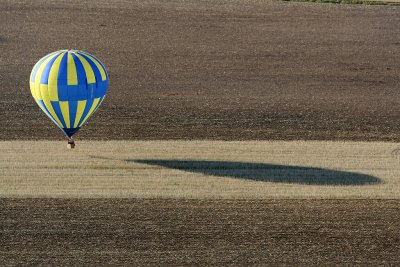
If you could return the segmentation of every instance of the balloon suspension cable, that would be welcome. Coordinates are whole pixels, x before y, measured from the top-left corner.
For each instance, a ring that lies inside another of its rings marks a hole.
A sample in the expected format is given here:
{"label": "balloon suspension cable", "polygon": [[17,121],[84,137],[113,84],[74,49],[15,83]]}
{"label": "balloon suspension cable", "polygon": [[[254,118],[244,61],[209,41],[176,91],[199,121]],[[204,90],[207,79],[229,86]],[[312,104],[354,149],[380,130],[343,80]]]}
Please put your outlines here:
{"label": "balloon suspension cable", "polygon": [[69,137],[68,140],[67,148],[70,149],[74,149],[75,148],[75,144],[73,139],[71,138],[73,137]]}

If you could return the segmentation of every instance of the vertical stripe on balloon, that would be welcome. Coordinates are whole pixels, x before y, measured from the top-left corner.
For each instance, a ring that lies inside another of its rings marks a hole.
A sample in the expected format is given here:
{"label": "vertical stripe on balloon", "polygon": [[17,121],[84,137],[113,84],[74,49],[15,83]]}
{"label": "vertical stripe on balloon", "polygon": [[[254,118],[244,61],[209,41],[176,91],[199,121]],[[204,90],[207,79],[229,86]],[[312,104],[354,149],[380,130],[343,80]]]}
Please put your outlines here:
{"label": "vertical stripe on balloon", "polygon": [[67,101],[68,99],[67,77],[68,63],[68,52],[62,59],[59,66],[57,82],[58,95],[59,101]]}
{"label": "vertical stripe on balloon", "polygon": [[85,85],[85,88],[87,83],[86,80],[86,74],[83,66],[81,62],[77,57],[75,54],[72,53],[68,54],[72,57],[75,63],[77,76],[78,76],[78,84],[81,85]]}
{"label": "vertical stripe on balloon", "polygon": [[40,83],[42,84],[46,84],[47,86],[49,79],[50,69],[51,69],[53,65],[55,60],[59,57],[59,54],[57,54],[47,63],[42,72],[42,74],[40,78]]}
{"label": "vertical stripe on balloon", "polygon": [[72,122],[73,123],[74,123],[76,119],[77,107],[77,105],[78,101],[68,101],[69,106],[70,118],[71,124],[69,128],[73,128]]}
{"label": "vertical stripe on balloon", "polygon": [[79,53],[84,55],[91,59],[96,65],[99,70],[101,74],[102,78],[103,81],[107,79],[107,73],[104,66],[98,59],[91,55],[85,52],[79,51]]}
{"label": "vertical stripe on balloon", "polygon": [[34,97],[38,99],[42,99],[42,97],[40,95],[40,83],[42,74],[45,67],[50,60],[56,56],[56,54],[54,54],[44,60],[39,67],[36,73],[34,80],[35,84],[34,91]]}
{"label": "vertical stripe on balloon", "polygon": [[79,54],[86,58],[88,62],[92,62],[93,63],[89,65],[92,65],[92,68],[95,69],[93,66],[92,64],[94,64],[95,64],[97,68],[100,73],[101,77],[101,79],[97,80],[97,77],[96,78],[97,81],[105,81],[107,78],[105,70],[103,68],[97,60],[92,56],[86,53],[80,52],[79,53]]}
{"label": "vertical stripe on balloon", "polygon": [[50,70],[48,80],[48,84],[49,96],[51,101],[57,101],[59,100],[58,93],[58,78],[60,65],[61,61],[65,55],[65,52],[62,52],[57,58],[54,62],[54,63]]}
{"label": "vertical stripe on balloon", "polygon": [[64,120],[64,118],[61,110],[60,103],[59,101],[51,101],[51,104],[54,110],[56,115],[57,115],[61,122],[62,126],[61,128],[67,128],[67,126]]}
{"label": "vertical stripe on balloon", "polygon": [[72,127],[77,128],[79,123],[79,122],[81,119],[86,106],[87,101],[85,100],[81,101],[78,101],[76,117],[75,119],[74,126]]}
{"label": "vertical stripe on balloon", "polygon": [[59,101],[59,103],[62,115],[65,122],[66,128],[72,128],[71,125],[70,120],[70,116],[69,105],[68,101]]}
{"label": "vertical stripe on balloon", "polygon": [[103,101],[105,97],[106,96],[104,96],[100,98],[100,100],[92,113],[96,112],[98,108],[101,104]]}
{"label": "vertical stripe on balloon", "polygon": [[[82,53],[77,53],[80,55],[90,64],[91,69],[92,69],[95,76],[95,79],[96,83],[100,83],[103,79],[102,80],[102,75],[100,71],[101,67],[99,64],[97,66],[95,62],[86,55]],[[104,76],[105,78],[105,75]]]}
{"label": "vertical stripe on balloon", "polygon": [[45,106],[50,114],[60,127],[62,126],[62,124],[59,118],[55,112],[50,101],[50,100],[43,99],[43,102]]}
{"label": "vertical stripe on balloon", "polygon": [[40,65],[41,65],[43,61],[47,59],[49,57],[57,53],[58,53],[58,51],[56,52],[50,53],[50,54],[45,56],[38,61],[34,66],[31,73],[30,77],[30,81],[33,82],[35,81],[35,77],[38,69]]}
{"label": "vertical stripe on balloon", "polygon": [[94,73],[90,65],[82,56],[77,53],[74,53],[74,55],[81,63],[84,69],[84,71],[86,75],[86,82],[89,84],[95,83],[96,82]]}
{"label": "vertical stripe on balloon", "polygon": [[90,109],[91,108],[94,101],[94,99],[88,99],[86,102],[85,108],[81,117],[78,123],[78,127],[81,127],[82,123],[82,122],[88,113]]}
{"label": "vertical stripe on balloon", "polygon": [[54,120],[54,119],[49,113],[43,102],[43,100],[38,100],[36,101],[39,106],[50,119],[61,129],[63,128],[61,127],[60,126],[57,121]]}
{"label": "vertical stripe on balloon", "polygon": [[43,100],[48,101],[50,100],[48,94],[48,86],[44,84],[40,84],[39,86],[40,94],[40,99],[38,100]]}
{"label": "vertical stripe on balloon", "polygon": [[72,53],[68,53],[67,70],[67,85],[78,85],[78,78],[76,66],[75,62],[71,54]]}
{"label": "vertical stripe on balloon", "polygon": [[34,96],[34,92],[35,84],[34,82],[30,82],[30,89],[31,93],[35,100],[36,100]]}
{"label": "vertical stripe on balloon", "polygon": [[97,106],[97,105],[99,102],[100,98],[98,98],[94,99],[94,100],[90,108],[90,109],[83,120],[79,125],[80,128],[86,121],[93,112]]}
{"label": "vertical stripe on balloon", "polygon": [[42,100],[38,100],[42,105],[41,107],[45,109],[46,111],[45,113],[51,118],[58,127],[62,128],[63,125],[56,114],[50,101]]}

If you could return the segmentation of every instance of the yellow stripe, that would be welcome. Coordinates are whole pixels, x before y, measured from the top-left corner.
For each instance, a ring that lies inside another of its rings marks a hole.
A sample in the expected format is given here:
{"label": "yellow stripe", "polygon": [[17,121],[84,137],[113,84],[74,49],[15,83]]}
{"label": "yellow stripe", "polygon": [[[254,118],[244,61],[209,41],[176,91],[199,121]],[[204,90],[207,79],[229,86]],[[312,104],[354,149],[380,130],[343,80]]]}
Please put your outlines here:
{"label": "yellow stripe", "polygon": [[71,53],[68,53],[68,61],[67,66],[68,64],[67,73],[67,85],[78,85],[78,82],[76,68],[74,60]]}
{"label": "yellow stripe", "polygon": [[86,75],[88,85],[89,84],[94,83],[96,82],[94,73],[91,66],[90,65],[87,61],[87,60],[77,53],[74,53],[79,59],[81,62],[84,68]]}
{"label": "yellow stripe", "polygon": [[45,101],[50,101],[50,100],[48,92],[48,85],[44,84],[40,84],[39,86],[40,90],[40,99],[44,100]]}
{"label": "yellow stripe", "polygon": [[63,126],[61,122],[55,112],[50,102],[50,101],[43,100],[44,103],[49,112],[52,116],[55,121],[56,121],[60,128],[63,128]]}
{"label": "yellow stripe", "polygon": [[36,100],[34,92],[35,84],[34,82],[30,82],[30,89],[31,93],[35,100]]}
{"label": "yellow stripe", "polygon": [[106,80],[106,76],[105,71],[101,65],[99,64],[97,60],[92,57],[91,55],[84,53],[85,55],[86,56],[93,61],[99,70],[101,74],[102,79],[103,81]]}
{"label": "yellow stripe", "polygon": [[63,126],[57,115],[54,110],[51,104],[51,102],[48,96],[48,92],[47,85],[40,85],[40,92],[44,92],[43,93],[41,96],[45,106],[50,114],[60,127],[62,128]]}
{"label": "yellow stripe", "polygon": [[48,62],[52,59],[57,55],[57,53],[49,57],[41,63],[35,77],[34,81],[35,85],[34,90],[34,98],[41,100],[40,87],[40,80],[44,69]]}
{"label": "yellow stripe", "polygon": [[101,101],[97,107],[97,108],[100,107],[105,98],[105,95],[101,100]]}
{"label": "yellow stripe", "polygon": [[49,97],[51,101],[57,101],[59,100],[58,95],[58,76],[60,65],[60,63],[62,59],[65,54],[65,52],[62,52],[55,61],[50,70],[48,83]]}
{"label": "yellow stripe", "polygon": [[74,124],[74,128],[77,128],[78,126],[78,124],[83,114],[86,104],[87,101],[85,100],[81,101],[78,101],[76,116]]}
{"label": "yellow stripe", "polygon": [[[32,79],[33,73],[37,65],[42,63],[43,60],[47,55],[43,57],[34,65],[34,67],[32,69],[30,76],[30,81],[32,81]],[[55,52],[48,54],[51,55],[58,53],[58,51]]]}
{"label": "yellow stripe", "polygon": [[69,109],[69,105],[68,101],[59,101],[60,107],[64,120],[65,123],[67,128],[71,128],[70,122]]}
{"label": "yellow stripe", "polygon": [[100,99],[101,98],[95,98],[91,107],[89,111],[84,119],[79,126],[80,127],[82,126],[93,112]]}

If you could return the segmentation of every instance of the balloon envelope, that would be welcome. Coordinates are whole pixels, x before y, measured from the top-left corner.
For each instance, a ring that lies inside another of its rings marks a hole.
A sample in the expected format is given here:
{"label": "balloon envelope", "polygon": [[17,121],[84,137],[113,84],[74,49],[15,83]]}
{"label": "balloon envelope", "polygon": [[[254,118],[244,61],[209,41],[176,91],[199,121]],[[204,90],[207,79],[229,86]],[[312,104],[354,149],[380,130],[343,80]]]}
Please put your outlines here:
{"label": "balloon envelope", "polygon": [[96,57],[85,52],[74,50],[61,50],[49,54],[38,61],[33,68],[30,77],[30,88],[32,95],[39,106],[54,123],[69,137],[76,133],[87,120],[97,109],[105,97],[108,87],[108,75],[104,66]]}

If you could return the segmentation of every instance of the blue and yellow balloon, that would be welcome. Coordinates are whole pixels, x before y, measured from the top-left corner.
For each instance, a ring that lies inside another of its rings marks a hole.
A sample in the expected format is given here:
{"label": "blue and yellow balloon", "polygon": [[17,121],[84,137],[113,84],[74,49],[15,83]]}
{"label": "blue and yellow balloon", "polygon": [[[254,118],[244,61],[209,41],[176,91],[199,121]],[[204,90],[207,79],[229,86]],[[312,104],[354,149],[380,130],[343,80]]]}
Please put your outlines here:
{"label": "blue and yellow balloon", "polygon": [[30,77],[30,88],[32,95],[39,106],[44,112],[62,131],[68,138],[68,143],[70,148],[74,148],[74,142],[72,137],[82,126],[87,120],[97,109],[102,102],[107,92],[108,86],[108,75],[104,66],[96,57],[85,52],[76,50],[61,50],[49,54],[38,61],[33,68]]}

